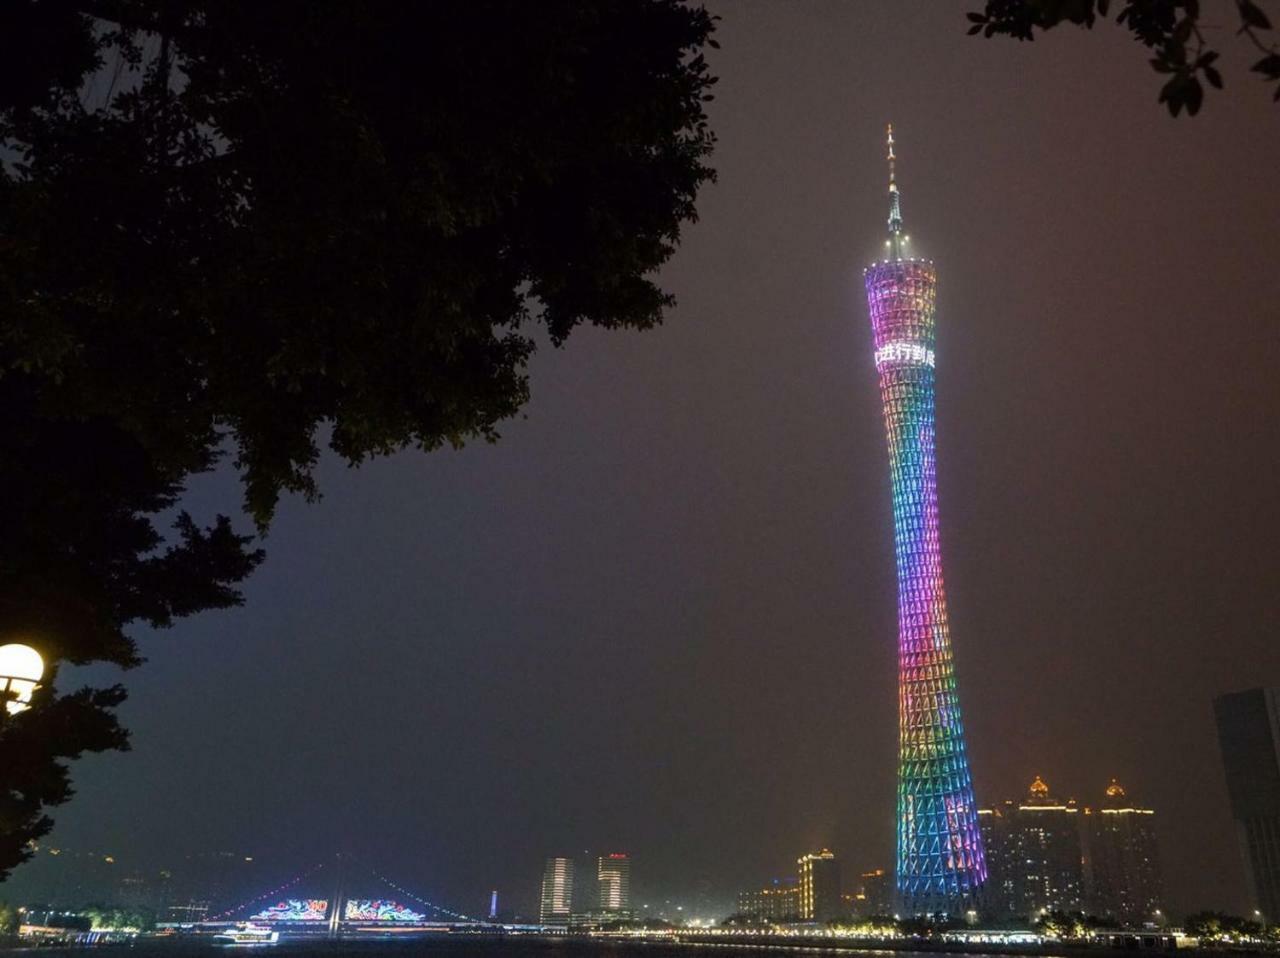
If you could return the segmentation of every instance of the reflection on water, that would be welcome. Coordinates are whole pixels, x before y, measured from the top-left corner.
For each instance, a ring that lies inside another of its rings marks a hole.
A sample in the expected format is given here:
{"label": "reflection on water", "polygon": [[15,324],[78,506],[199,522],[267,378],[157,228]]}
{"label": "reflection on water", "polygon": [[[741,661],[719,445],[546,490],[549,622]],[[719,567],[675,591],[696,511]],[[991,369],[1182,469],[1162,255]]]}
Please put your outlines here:
{"label": "reflection on water", "polygon": [[[762,951],[783,954],[804,952],[831,955],[918,958],[955,958],[956,952],[900,951],[827,947],[815,945],[789,946],[732,943],[704,944],[682,944],[669,941],[442,935],[389,940],[286,940],[274,945],[247,947],[222,946],[205,939],[141,940],[135,943],[107,946],[101,950],[110,953],[128,953],[128,958],[310,958],[342,958],[346,956],[400,958],[592,958],[692,958],[701,951],[709,958],[729,958],[736,953],[760,958]],[[51,956],[76,954],[84,958],[85,948],[16,949]],[[963,952],[969,958],[1008,958],[1008,954],[1000,956]],[[1064,958],[1031,950],[1022,954],[1034,954],[1038,958]]]}

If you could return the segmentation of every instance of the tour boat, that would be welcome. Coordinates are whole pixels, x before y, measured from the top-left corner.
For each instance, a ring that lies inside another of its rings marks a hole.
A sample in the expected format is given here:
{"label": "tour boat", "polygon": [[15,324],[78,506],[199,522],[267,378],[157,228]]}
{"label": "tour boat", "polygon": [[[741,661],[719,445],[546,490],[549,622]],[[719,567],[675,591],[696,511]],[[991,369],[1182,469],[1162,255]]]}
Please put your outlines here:
{"label": "tour boat", "polygon": [[268,928],[256,926],[250,923],[228,929],[213,936],[213,940],[217,943],[231,945],[266,945],[278,943],[279,933]]}

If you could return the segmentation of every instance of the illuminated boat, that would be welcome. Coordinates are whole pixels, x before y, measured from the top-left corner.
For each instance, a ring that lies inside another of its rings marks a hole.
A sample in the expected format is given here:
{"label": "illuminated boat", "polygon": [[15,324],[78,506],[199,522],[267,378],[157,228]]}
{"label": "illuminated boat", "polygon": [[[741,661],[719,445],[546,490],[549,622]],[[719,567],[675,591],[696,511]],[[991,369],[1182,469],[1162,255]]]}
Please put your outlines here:
{"label": "illuminated boat", "polygon": [[234,928],[228,929],[213,936],[213,941],[220,944],[241,946],[256,945],[268,945],[277,943],[279,939],[279,933],[274,930],[247,923]]}

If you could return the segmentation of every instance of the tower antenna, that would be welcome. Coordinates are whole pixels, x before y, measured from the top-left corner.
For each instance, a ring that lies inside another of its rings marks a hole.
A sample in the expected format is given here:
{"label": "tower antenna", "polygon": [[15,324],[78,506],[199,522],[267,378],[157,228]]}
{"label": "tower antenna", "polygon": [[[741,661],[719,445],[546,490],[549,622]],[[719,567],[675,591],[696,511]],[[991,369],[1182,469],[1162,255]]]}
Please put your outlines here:
{"label": "tower antenna", "polygon": [[889,171],[890,214],[888,220],[889,237],[888,242],[890,259],[902,259],[902,244],[904,240],[902,233],[903,223],[900,208],[899,194],[896,180],[894,142],[892,124],[887,125],[887,156]]}

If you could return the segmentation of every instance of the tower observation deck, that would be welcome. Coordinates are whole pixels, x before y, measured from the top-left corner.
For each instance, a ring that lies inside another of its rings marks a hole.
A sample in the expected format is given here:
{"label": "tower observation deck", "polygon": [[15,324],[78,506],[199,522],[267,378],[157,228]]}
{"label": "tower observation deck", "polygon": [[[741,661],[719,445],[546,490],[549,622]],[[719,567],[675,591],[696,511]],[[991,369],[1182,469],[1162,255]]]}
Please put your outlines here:
{"label": "tower observation deck", "polygon": [[935,317],[936,275],[933,262],[907,257],[895,167],[894,141],[890,125],[888,135],[890,213],[888,221],[887,257],[864,272],[889,449],[898,587],[899,721],[896,888],[906,914],[957,913],[974,906],[976,893],[987,877],[956,684],[941,565],[935,458]]}

